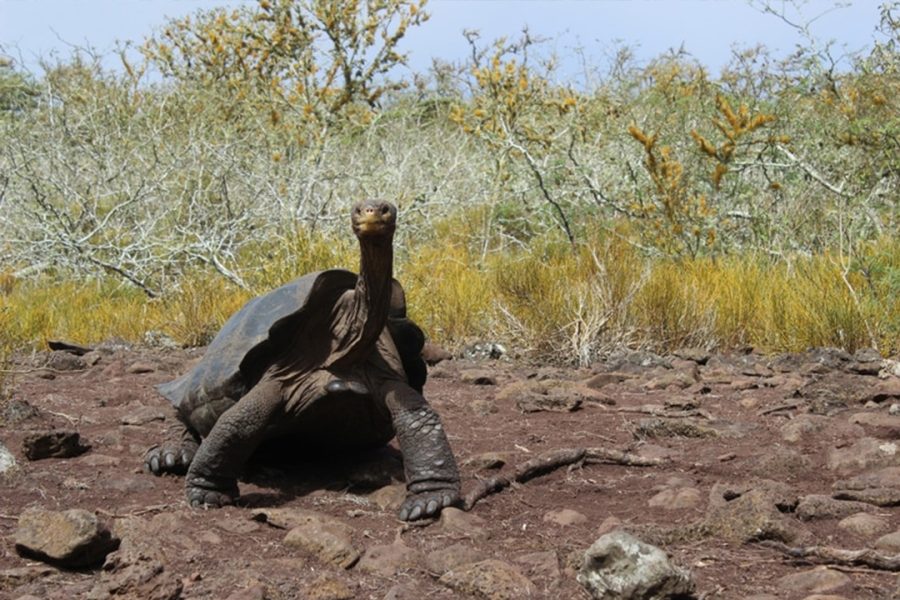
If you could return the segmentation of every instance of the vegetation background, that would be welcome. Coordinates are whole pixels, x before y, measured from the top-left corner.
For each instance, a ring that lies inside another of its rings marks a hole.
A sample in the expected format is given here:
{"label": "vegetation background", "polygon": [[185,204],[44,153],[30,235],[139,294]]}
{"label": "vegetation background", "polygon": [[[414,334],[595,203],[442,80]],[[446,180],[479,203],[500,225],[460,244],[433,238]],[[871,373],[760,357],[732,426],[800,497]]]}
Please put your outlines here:
{"label": "vegetation background", "polygon": [[429,17],[423,0],[261,0],[241,8],[204,11],[174,21],[145,40],[139,62],[120,52],[122,69],[112,70],[87,49],[43,64],[40,76],[0,61],[0,356],[56,338],[88,344],[111,338],[147,342],[164,335],[184,345],[203,345],[245,300],[308,271],[332,267],[356,268],[356,250],[347,225],[348,206],[361,197],[388,198],[401,208],[396,274],[407,288],[413,315],[433,339],[454,350],[484,340],[500,341],[522,358],[586,365],[619,345],[668,351],[683,346],[723,349],[799,350],[811,346],[872,347],[889,356],[900,349],[900,2],[885,3],[871,49],[839,67],[829,45],[814,40],[784,60],[759,47],[739,51],[716,77],[686,53],[673,52],[639,65],[626,46],[607,64],[597,65],[590,84],[560,81],[552,52],[528,35],[488,42],[469,32],[470,59],[457,65],[436,60],[430,72],[399,77],[399,40]]}

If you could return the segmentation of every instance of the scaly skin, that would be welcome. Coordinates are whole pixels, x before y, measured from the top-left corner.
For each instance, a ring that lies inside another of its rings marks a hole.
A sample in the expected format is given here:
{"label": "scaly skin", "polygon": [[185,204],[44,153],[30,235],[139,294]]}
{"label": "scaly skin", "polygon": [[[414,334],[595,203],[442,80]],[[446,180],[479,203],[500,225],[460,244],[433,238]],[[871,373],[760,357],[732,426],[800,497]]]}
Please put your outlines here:
{"label": "scaly skin", "polygon": [[237,479],[251,455],[268,436],[277,416],[285,404],[280,383],[264,376],[262,380],[219,418],[208,436],[202,441],[185,478],[186,495],[191,506],[219,507],[234,503],[238,496]]}
{"label": "scaly skin", "polygon": [[439,417],[435,411],[428,405],[423,396],[402,381],[389,381],[384,386],[385,400],[391,412],[403,459],[407,485],[409,495],[400,508],[399,515],[400,520],[409,521],[437,515],[442,509],[458,503],[460,496],[460,479],[454,457]]}

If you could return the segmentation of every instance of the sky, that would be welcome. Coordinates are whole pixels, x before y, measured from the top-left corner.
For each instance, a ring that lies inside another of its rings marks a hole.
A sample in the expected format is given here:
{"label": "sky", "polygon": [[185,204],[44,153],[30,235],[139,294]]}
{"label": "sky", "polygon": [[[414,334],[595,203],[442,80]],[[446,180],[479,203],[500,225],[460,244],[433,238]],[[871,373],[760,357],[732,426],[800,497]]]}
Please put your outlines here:
{"label": "sky", "polygon": [[[462,30],[477,29],[485,42],[503,36],[516,39],[526,25],[532,36],[551,38],[550,45],[560,58],[562,76],[578,78],[583,71],[577,50],[581,47],[590,64],[601,65],[622,43],[635,49],[636,60],[643,63],[671,49],[683,48],[715,74],[728,62],[733,48],[747,48],[761,43],[783,57],[805,41],[802,34],[779,18],[763,13],[744,0],[431,0],[426,7],[432,18],[419,27],[410,30],[399,49],[409,53],[412,70],[426,72],[434,57],[453,62],[464,60],[470,51]],[[51,55],[68,56],[73,46],[89,46],[105,54],[113,50],[117,41],[140,41],[172,17],[184,16],[200,9],[223,5],[236,6],[240,1],[212,0],[0,0],[0,47],[24,68],[38,73],[38,57]],[[786,17],[800,25],[814,19],[809,31],[821,42],[834,41],[835,56],[871,47],[879,17],[879,0],[857,0],[845,3],[845,7],[829,12],[835,3],[828,0],[802,0],[800,12],[786,0],[769,0],[772,7],[786,7]],[[118,64],[110,57],[109,65]]]}

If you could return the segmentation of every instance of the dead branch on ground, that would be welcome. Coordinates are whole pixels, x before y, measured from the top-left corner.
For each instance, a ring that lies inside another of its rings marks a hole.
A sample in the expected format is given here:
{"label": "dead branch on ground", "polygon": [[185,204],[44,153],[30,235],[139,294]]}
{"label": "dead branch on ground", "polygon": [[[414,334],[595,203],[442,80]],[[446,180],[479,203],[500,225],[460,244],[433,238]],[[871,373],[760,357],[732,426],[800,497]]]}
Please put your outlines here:
{"label": "dead branch on ground", "polygon": [[812,559],[823,562],[847,566],[861,565],[874,569],[895,572],[900,571],[900,555],[886,555],[870,549],[858,550],[849,550],[825,546],[791,547],[781,542],[768,540],[760,542],[761,546],[773,549],[793,558],[808,560]]}

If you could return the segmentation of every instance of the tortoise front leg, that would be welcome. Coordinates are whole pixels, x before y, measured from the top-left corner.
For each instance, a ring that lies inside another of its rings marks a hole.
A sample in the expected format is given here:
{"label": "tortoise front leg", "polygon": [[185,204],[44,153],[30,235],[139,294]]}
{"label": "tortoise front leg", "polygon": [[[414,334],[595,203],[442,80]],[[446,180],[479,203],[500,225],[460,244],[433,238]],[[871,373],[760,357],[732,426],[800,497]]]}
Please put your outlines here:
{"label": "tortoise front leg", "polygon": [[430,407],[424,397],[403,381],[390,381],[385,384],[385,399],[391,414],[401,450],[409,495],[400,508],[399,519],[406,521],[436,515],[444,508],[458,503],[460,495],[460,479],[455,460],[440,419],[436,412]]}
{"label": "tortoise front leg", "polygon": [[234,502],[238,496],[237,479],[247,461],[267,435],[275,415],[283,406],[281,385],[277,382],[264,378],[218,419],[209,434],[202,442],[188,470],[185,482],[187,498],[192,506],[220,507]]}

